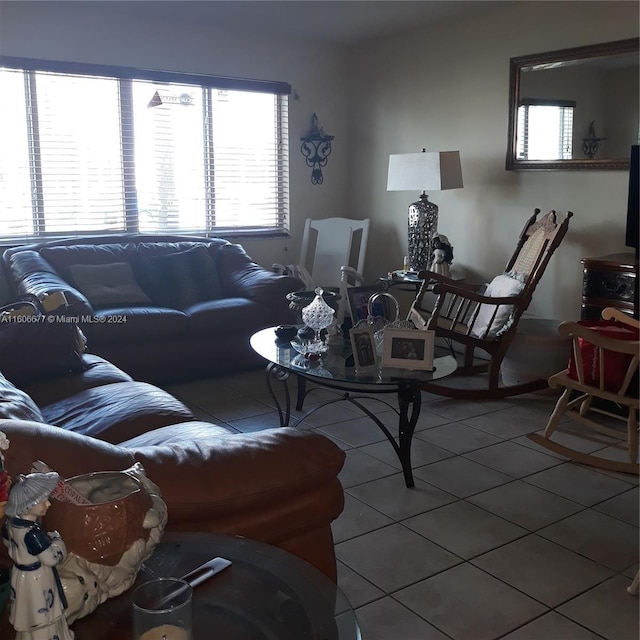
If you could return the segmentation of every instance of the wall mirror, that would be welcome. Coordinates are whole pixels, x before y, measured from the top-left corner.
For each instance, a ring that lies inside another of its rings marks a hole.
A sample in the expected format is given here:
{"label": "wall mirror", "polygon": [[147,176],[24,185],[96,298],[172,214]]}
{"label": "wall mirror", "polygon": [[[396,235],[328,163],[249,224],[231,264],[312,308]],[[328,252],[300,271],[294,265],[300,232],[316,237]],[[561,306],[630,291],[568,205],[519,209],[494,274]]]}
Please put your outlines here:
{"label": "wall mirror", "polygon": [[510,60],[510,84],[508,138],[506,170],[537,170],[628,169],[631,145],[637,144],[640,131],[639,110],[639,38],[516,57]]}

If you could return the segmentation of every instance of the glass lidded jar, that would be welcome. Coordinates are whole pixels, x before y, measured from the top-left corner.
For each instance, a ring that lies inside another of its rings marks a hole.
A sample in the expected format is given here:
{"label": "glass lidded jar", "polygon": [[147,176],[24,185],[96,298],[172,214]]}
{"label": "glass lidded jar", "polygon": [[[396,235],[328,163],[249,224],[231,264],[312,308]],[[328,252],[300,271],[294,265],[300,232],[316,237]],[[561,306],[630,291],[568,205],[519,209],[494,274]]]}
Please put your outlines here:
{"label": "glass lidded jar", "polygon": [[334,315],[334,310],[327,304],[323,298],[323,290],[319,286],[315,291],[316,296],[310,304],[303,308],[301,313],[304,324],[315,331],[315,338],[314,342],[320,345],[324,343],[321,337],[321,331],[329,327],[332,323]]}

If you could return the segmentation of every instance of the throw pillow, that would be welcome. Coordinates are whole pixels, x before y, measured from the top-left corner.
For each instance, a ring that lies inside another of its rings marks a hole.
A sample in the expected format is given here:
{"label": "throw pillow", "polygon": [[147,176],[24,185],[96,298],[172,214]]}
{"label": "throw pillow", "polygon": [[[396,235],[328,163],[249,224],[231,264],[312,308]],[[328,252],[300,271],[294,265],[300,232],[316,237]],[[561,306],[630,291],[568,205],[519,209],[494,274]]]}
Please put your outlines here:
{"label": "throw pillow", "polygon": [[152,302],[138,284],[131,266],[124,262],[101,264],[77,264],[69,265],[69,269],[75,285],[88,300],[94,308],[106,307],[117,305],[125,306],[132,305],[148,305]]}
{"label": "throw pillow", "polygon": [[0,372],[11,382],[15,384],[36,379],[63,375],[84,371],[85,367],[81,355],[83,349],[77,324],[71,317],[53,315],[49,316],[28,316],[32,321],[21,321],[17,318],[4,322],[0,322]]}
{"label": "throw pillow", "polygon": [[[499,305],[495,317],[491,320],[496,307],[488,304],[481,304],[476,320],[470,332],[472,336],[479,338],[494,339],[500,335],[509,328],[513,305]],[[507,274],[502,274],[495,277],[485,290],[484,295],[490,297],[512,297],[521,293],[524,288],[524,283],[521,278],[515,278]],[[487,327],[492,322],[486,335]]]}
{"label": "throw pillow", "polygon": [[202,244],[181,252],[139,258],[136,263],[136,274],[141,285],[155,304],[165,307],[183,309],[201,301],[216,299],[222,297],[222,288],[214,261],[206,247]]}

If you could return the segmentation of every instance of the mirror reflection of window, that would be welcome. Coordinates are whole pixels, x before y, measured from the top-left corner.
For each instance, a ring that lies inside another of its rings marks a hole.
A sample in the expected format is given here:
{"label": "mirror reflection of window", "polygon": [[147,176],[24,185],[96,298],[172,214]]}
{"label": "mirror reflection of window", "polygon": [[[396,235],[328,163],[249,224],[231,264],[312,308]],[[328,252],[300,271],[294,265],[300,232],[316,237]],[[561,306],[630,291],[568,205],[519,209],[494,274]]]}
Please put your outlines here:
{"label": "mirror reflection of window", "polygon": [[575,102],[569,101],[560,101],[524,98],[518,107],[517,126],[517,159],[526,160],[558,160],[572,159],[573,121]]}

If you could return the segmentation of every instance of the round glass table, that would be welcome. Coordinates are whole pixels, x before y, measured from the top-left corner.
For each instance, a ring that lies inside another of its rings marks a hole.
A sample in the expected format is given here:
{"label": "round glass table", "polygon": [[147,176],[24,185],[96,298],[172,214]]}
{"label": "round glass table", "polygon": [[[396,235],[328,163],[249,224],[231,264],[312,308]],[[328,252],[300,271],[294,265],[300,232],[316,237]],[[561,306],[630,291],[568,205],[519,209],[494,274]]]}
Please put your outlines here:
{"label": "round glass table", "polygon": [[[457,367],[456,359],[452,356],[434,358],[432,371],[390,367],[379,365],[364,371],[358,371],[354,365],[351,345],[346,341],[331,347],[319,359],[311,360],[298,353],[288,341],[277,339],[274,326],[257,332],[251,338],[251,347],[269,363],[266,370],[268,390],[277,407],[281,426],[290,426],[291,408],[288,380],[293,373],[297,381],[297,395],[296,410],[302,411],[304,400],[308,392],[306,382],[310,381],[323,387],[336,390],[336,398],[316,406],[310,411],[298,419],[298,423],[312,413],[331,403],[346,400],[356,406],[380,428],[395,451],[401,464],[407,488],[413,487],[414,483],[411,465],[411,443],[421,406],[421,386],[425,383],[454,374]],[[384,394],[397,393],[398,408],[386,403],[398,416],[398,434],[396,440],[390,429],[359,399],[374,394]],[[283,406],[273,388],[274,381],[283,385],[285,402]]]}
{"label": "round glass table", "polygon": [[355,613],[345,596],[333,582],[313,566],[294,555],[276,547],[242,537],[200,533],[185,533],[167,532],[152,555],[141,567],[134,586],[121,596],[106,601],[90,615],[75,622],[72,627],[78,638],[96,640],[132,640],[130,595],[138,584],[159,577],[182,577],[216,556],[231,560],[231,566],[194,588],[192,626],[192,640],[360,640],[361,636]]}

